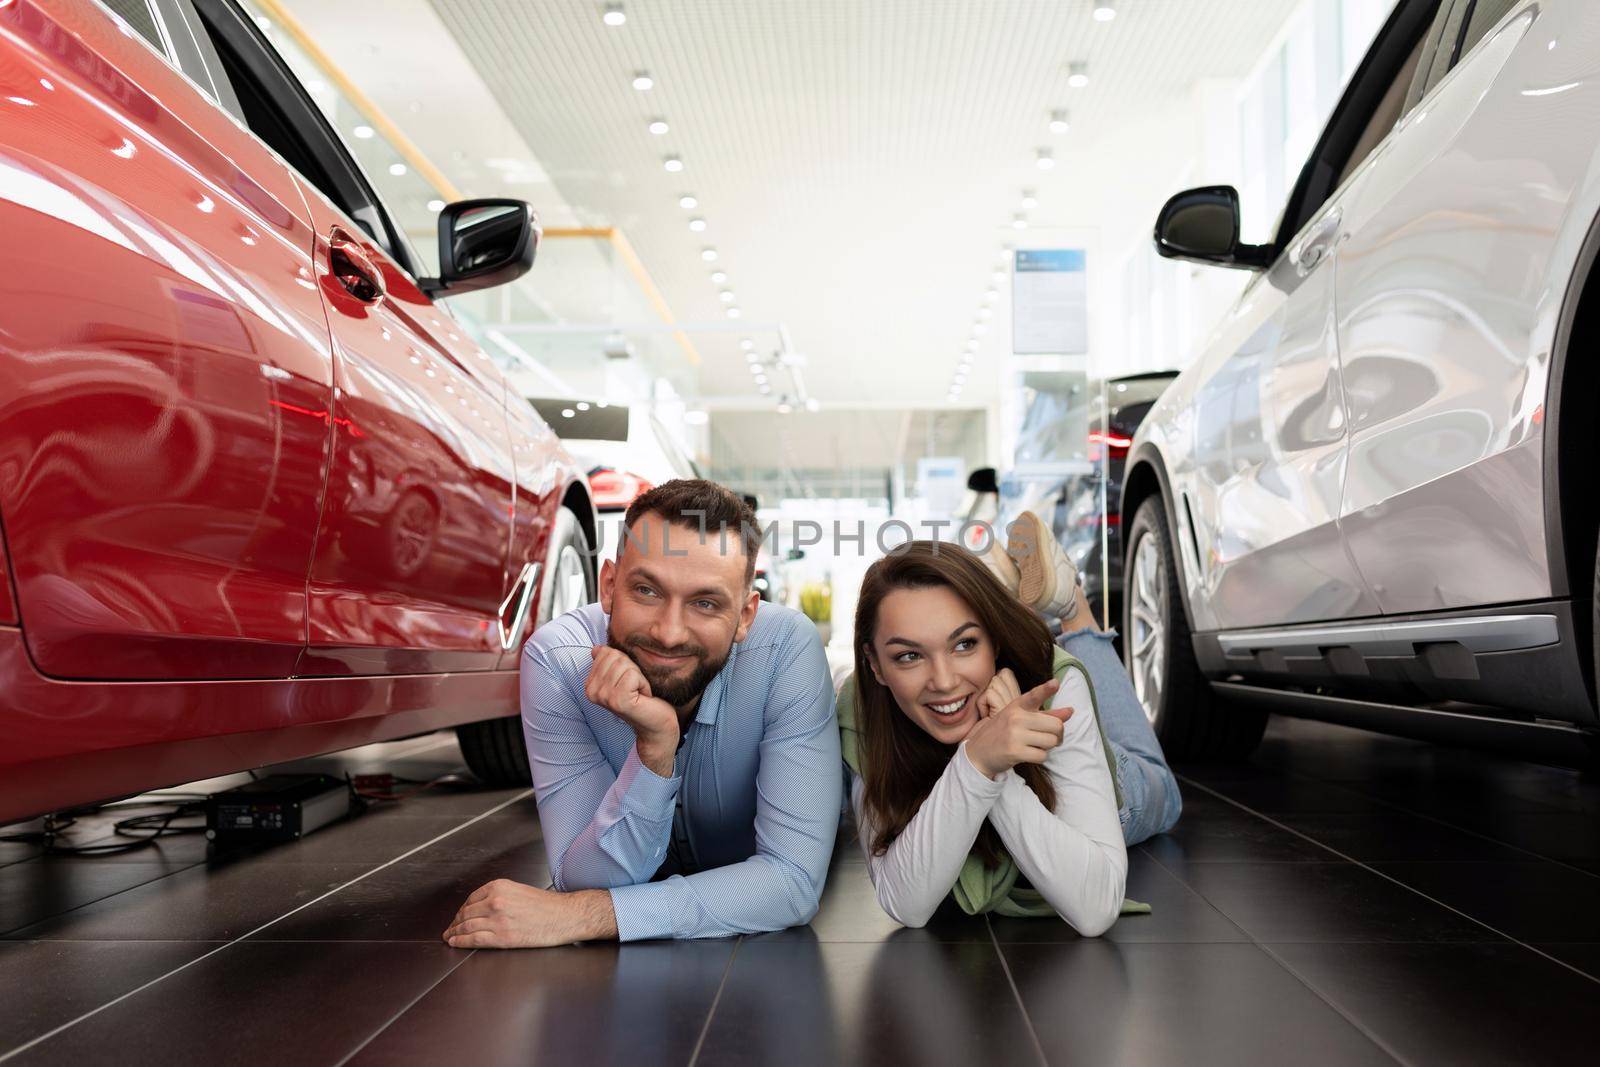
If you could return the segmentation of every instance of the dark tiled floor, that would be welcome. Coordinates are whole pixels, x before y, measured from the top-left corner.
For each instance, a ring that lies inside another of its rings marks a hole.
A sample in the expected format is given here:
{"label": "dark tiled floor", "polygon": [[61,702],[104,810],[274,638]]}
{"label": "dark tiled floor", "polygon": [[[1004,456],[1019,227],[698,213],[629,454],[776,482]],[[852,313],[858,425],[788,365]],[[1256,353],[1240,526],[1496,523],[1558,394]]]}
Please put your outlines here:
{"label": "dark tiled floor", "polygon": [[[1131,851],[1129,893],[1156,911],[1122,920],[1102,939],[1081,939],[1060,922],[971,918],[946,908],[923,930],[901,930],[878,909],[854,843],[841,844],[819,916],[807,928],[725,942],[579,946],[528,953],[453,952],[436,939],[462,897],[491,877],[548,880],[534,807],[521,793],[442,786],[277,850],[215,857],[194,837],[111,858],[47,858],[30,845],[0,845],[0,1062],[53,1064],[284,1063],[885,1063],[1296,1064],[1557,1062],[1587,1055],[1592,1005],[1600,1002],[1600,782],[1568,771],[1316,724],[1277,720],[1248,766],[1184,769],[1186,814],[1178,830]],[[318,766],[430,778],[458,767],[453,744],[423,738],[318,761]],[[73,831],[79,841],[107,839],[111,816],[86,816]]]}

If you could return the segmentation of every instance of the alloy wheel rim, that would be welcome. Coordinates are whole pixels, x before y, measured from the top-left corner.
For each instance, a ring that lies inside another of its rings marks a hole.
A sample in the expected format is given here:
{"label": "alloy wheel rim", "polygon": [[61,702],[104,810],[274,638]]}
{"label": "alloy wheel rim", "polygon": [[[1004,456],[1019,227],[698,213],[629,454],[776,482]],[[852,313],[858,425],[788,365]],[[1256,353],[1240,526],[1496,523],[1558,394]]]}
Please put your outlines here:
{"label": "alloy wheel rim", "polygon": [[1164,685],[1166,631],[1166,586],[1163,562],[1154,535],[1147,531],[1141,535],[1133,553],[1131,622],[1129,638],[1130,673],[1138,699],[1152,725],[1157,722]]}
{"label": "alloy wheel rim", "polygon": [[551,618],[557,617],[585,604],[587,600],[588,584],[581,556],[574,546],[568,544],[562,546],[557,558],[553,575]]}

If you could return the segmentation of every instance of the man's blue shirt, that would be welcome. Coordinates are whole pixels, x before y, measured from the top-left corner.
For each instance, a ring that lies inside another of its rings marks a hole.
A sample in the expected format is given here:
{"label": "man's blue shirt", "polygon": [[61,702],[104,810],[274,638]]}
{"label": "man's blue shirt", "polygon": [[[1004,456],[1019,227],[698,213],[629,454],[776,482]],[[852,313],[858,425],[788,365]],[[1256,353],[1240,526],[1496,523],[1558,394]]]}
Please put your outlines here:
{"label": "man's blue shirt", "polygon": [[521,664],[521,716],[554,887],[562,891],[598,888],[611,890],[620,940],[709,937],[774,930],[807,923],[815,914],[832,852],[842,799],[839,742],[830,674],[818,633],[804,614],[763,602],[745,640],[734,645],[728,661],[708,686],[677,753],[673,777],[664,779],[640,763],[631,727],[584,696],[594,646],[606,644],[608,618],[598,604],[581,607],[542,626],[524,646]]}

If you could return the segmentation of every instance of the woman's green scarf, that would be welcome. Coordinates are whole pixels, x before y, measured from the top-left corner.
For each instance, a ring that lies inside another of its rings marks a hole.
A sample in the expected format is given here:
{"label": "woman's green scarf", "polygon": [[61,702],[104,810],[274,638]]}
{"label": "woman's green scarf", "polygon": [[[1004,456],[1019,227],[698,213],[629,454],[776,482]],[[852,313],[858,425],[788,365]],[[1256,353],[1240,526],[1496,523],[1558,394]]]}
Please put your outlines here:
{"label": "woman's green scarf", "polygon": [[[992,913],[1008,917],[1053,917],[1056,913],[1036,890],[1016,887],[1019,871],[1013,860],[1001,850],[998,865],[989,869],[976,852],[969,854],[951,891],[959,906],[969,915]],[[841,736],[841,749],[845,763],[860,777],[858,706],[854,674],[845,679],[837,698],[836,709]],[[1093,682],[1082,662],[1056,647],[1052,664],[1054,678],[1064,684],[1067,671],[1080,671],[1088,685],[1092,703],[1094,699]],[[1115,760],[1096,711],[1095,720],[1120,809],[1122,801]],[[1145,914],[1151,911],[1150,905],[1124,899],[1121,914]]]}

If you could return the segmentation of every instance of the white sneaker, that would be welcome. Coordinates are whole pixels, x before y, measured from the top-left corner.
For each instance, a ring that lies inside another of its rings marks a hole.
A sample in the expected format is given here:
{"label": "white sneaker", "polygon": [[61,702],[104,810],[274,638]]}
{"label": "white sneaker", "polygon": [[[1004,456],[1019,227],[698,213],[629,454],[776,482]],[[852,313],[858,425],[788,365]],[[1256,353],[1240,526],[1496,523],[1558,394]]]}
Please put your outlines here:
{"label": "white sneaker", "polygon": [[1077,612],[1079,576],[1075,566],[1057,541],[1048,525],[1032,511],[1025,511],[1008,526],[1006,551],[1019,572],[1018,597],[1028,606],[1048,617],[1069,621]]}

